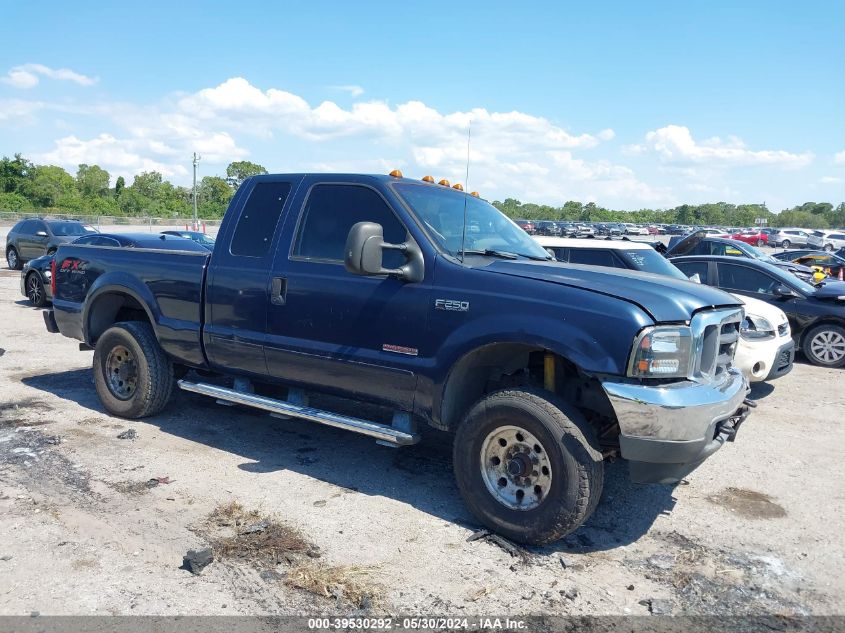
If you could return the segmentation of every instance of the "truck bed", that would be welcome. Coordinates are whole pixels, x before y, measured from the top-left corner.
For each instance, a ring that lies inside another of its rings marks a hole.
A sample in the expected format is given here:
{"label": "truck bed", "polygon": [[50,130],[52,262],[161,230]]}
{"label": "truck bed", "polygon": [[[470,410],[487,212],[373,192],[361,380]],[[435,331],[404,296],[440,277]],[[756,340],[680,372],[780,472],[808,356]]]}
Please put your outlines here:
{"label": "truck bed", "polygon": [[175,361],[195,366],[205,366],[205,360],[201,340],[204,276],[210,254],[200,252],[83,245],[60,246],[56,254],[56,295],[53,300],[55,319],[61,334],[92,344],[101,332],[95,320],[87,318],[91,308],[100,301],[106,301],[117,310],[146,310],[163,348]]}

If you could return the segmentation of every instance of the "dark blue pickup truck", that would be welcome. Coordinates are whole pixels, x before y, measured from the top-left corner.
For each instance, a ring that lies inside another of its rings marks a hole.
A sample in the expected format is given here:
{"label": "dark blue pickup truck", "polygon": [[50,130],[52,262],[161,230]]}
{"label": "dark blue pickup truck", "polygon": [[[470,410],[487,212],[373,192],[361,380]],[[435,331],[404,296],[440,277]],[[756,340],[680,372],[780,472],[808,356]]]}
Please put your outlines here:
{"label": "dark blue pickup truck", "polygon": [[[479,520],[505,536],[528,543],[550,542],[575,529],[590,515],[601,497],[604,458],[621,454],[637,482],[677,482],[733,436],[747,414],[745,378],[731,366],[743,310],[734,297],[715,289],[667,277],[557,263],[516,225],[484,200],[452,187],[390,175],[290,174],[252,177],[237,189],[210,254],[72,245],[61,245],[55,259],[53,311],[44,312],[47,327],[94,348],[94,384],[106,410],[131,419],[161,412],[177,388],[282,416],[301,418],[365,434],[391,447],[417,443],[420,423],[453,433],[455,474],[462,497]],[[371,403],[388,414],[380,422],[310,405],[327,395]]]}

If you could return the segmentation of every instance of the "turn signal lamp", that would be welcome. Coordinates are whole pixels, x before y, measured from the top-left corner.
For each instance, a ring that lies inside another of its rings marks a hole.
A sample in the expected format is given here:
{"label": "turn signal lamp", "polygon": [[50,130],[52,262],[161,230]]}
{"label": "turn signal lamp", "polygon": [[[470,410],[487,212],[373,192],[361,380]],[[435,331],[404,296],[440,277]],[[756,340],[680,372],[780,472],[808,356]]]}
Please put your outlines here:
{"label": "turn signal lamp", "polygon": [[460,191],[462,191],[464,190],[463,186],[459,183],[456,183],[452,188]]}
{"label": "turn signal lamp", "polygon": [[433,177],[429,175],[427,175],[422,178],[422,181],[430,183],[434,183],[435,181]]}
{"label": "turn signal lamp", "polygon": [[389,176],[396,178],[402,178],[403,176],[402,172],[400,170],[396,169],[389,173]]}
{"label": "turn signal lamp", "polygon": [[444,186],[448,187],[450,186],[450,182],[446,179],[441,179],[438,184]]}

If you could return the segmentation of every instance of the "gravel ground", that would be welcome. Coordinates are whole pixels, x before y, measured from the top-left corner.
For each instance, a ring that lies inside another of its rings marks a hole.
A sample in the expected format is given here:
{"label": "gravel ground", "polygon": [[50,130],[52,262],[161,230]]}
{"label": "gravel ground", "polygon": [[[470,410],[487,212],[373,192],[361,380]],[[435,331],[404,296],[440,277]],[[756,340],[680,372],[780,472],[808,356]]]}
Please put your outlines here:
{"label": "gravel ground", "polygon": [[[517,614],[842,614],[845,610],[842,534],[845,523],[842,372],[797,363],[792,374],[752,392],[759,405],[733,442],[721,450],[679,486],[631,485],[624,461],[608,464],[603,503],[584,527],[551,547],[508,551],[487,538],[466,541],[478,527],[460,501],[452,478],[450,452],[441,437],[428,437],[420,446],[398,449],[381,447],[366,438],[301,421],[276,419],[181,392],[163,414],[141,421],[127,421],[106,415],[96,396],[90,371],[92,352],[79,352],[75,341],[45,332],[41,316],[19,297],[17,272],[0,270],[0,542],[0,614],[282,614],[353,613],[360,606],[383,612],[430,615]],[[216,560],[197,576],[181,568],[184,553],[210,544],[205,519],[215,508],[234,502],[274,517],[319,549],[319,565],[361,573],[367,600],[356,606],[333,590],[327,597],[288,585],[296,559],[252,561],[246,557]],[[149,484],[151,479],[165,477],[170,483]],[[131,428],[135,439],[117,438]]]}

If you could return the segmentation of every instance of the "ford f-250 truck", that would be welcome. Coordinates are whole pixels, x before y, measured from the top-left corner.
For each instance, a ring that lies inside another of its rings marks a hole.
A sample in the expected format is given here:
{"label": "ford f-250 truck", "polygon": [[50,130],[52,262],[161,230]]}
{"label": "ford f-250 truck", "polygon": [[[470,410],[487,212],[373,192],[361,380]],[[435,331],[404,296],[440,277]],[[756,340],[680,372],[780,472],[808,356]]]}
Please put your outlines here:
{"label": "ford f-250 truck", "polygon": [[[461,494],[474,515],[488,527],[517,541],[544,544],[581,526],[599,502],[603,483],[603,458],[618,455],[628,460],[634,481],[675,483],[733,437],[748,412],[746,379],[731,365],[743,311],[735,297],[712,288],[666,277],[558,263],[514,223],[481,198],[427,178],[420,182],[393,175],[299,174],[256,176],[241,185],[229,206],[211,254],[62,245],[54,260],[53,310],[45,313],[46,326],[93,348],[94,384],[105,409],[114,415],[135,418],[161,413],[176,388],[283,416],[301,418],[369,435],[386,445],[401,446],[418,442],[420,422],[452,433],[454,471]],[[315,393],[378,404],[389,413],[381,422],[312,406]]]}

